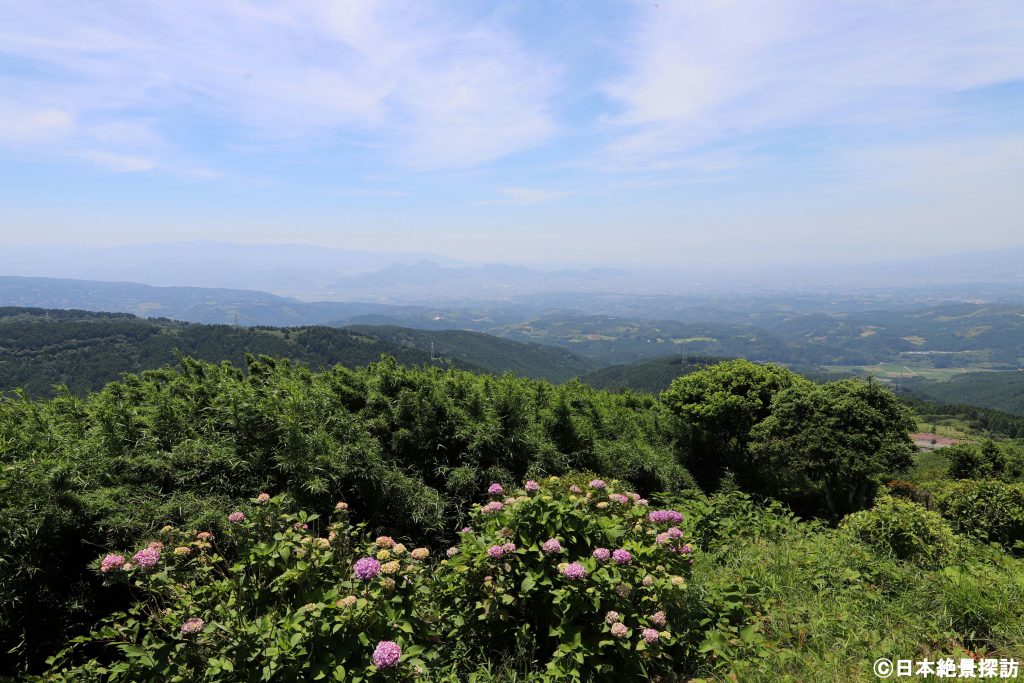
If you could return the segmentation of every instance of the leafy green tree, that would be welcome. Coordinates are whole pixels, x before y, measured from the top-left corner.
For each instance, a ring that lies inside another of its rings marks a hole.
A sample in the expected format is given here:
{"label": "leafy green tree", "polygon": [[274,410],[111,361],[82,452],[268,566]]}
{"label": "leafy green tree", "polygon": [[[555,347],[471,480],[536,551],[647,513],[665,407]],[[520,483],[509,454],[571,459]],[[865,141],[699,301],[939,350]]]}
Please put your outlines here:
{"label": "leafy green tree", "polygon": [[684,464],[702,486],[715,489],[727,470],[734,472],[741,487],[753,489],[760,478],[750,457],[748,446],[752,428],[770,415],[772,399],[781,391],[794,387],[800,392],[814,386],[807,380],[780,366],[769,364],[758,364],[745,360],[734,360],[707,367],[675,380],[661,396],[664,403],[677,418],[677,439]]}
{"label": "leafy green tree", "polygon": [[770,415],[752,430],[751,451],[765,481],[777,486],[775,495],[806,513],[826,513],[836,518],[868,506],[874,497],[880,474],[905,472],[913,462],[914,446],[908,435],[915,424],[912,414],[891,391],[870,380],[851,379],[820,385],[794,386],[779,393],[772,402]]}

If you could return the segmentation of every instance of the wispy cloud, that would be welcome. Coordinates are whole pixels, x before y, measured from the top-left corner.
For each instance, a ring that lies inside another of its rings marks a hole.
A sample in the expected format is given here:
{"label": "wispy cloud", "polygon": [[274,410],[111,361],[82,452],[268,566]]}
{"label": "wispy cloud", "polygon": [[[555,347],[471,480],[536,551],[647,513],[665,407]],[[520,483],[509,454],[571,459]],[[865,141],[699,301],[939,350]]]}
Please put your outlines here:
{"label": "wispy cloud", "polygon": [[504,187],[497,191],[502,198],[475,202],[479,205],[537,205],[550,203],[573,194],[570,192],[539,188],[513,187]]}
{"label": "wispy cloud", "polygon": [[1024,5],[1011,0],[982,3],[966,0],[927,3],[848,0],[824,3],[801,0],[698,0],[682,3],[644,3],[621,55],[625,67],[604,89],[619,109],[605,119],[615,140],[605,149],[608,160],[618,165],[666,163],[711,143],[800,126],[871,125],[899,120],[905,122],[933,115],[942,95],[1024,77]]}
{"label": "wispy cloud", "polygon": [[[549,109],[558,71],[521,47],[513,34],[484,17],[458,15],[450,5],[408,1],[327,3],[302,1],[270,6],[238,0],[215,3],[195,1],[168,3],[3,3],[4,22],[0,30],[0,55],[30,69],[7,69],[0,76],[0,91],[15,92],[32,107],[12,123],[3,118],[0,139],[58,133],[58,123],[78,134],[109,129],[114,121],[133,115],[150,119],[165,138],[176,120],[192,117],[216,125],[235,126],[239,134],[255,140],[280,139],[321,142],[340,131],[384,148],[398,165],[431,168],[481,164],[538,144],[557,130]],[[126,153],[126,143],[110,153]],[[58,111],[71,112],[60,121]]]}

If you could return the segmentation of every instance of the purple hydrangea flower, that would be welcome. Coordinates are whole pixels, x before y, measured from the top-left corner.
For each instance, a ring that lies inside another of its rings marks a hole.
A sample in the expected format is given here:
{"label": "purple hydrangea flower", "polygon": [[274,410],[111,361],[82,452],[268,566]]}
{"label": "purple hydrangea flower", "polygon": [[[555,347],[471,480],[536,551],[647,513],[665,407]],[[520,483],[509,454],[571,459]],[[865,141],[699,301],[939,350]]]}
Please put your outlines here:
{"label": "purple hydrangea flower", "polygon": [[589,484],[590,487],[597,490],[604,490],[606,487],[606,482],[600,479],[593,479]]}
{"label": "purple hydrangea flower", "polygon": [[119,554],[108,554],[103,559],[101,563],[101,572],[106,573],[115,569],[121,569],[125,563],[125,557]]}
{"label": "purple hydrangea flower", "polygon": [[546,541],[545,541],[542,547],[543,551],[550,554],[562,552],[562,547],[558,539],[552,538]]}
{"label": "purple hydrangea flower", "polygon": [[380,641],[376,647],[373,654],[373,663],[379,669],[386,669],[396,667],[401,657],[401,647],[396,643],[392,641]]}
{"label": "purple hydrangea flower", "polygon": [[375,558],[367,557],[363,557],[356,562],[354,568],[355,575],[358,579],[366,581],[374,578],[380,573],[381,567],[380,563]]}
{"label": "purple hydrangea flower", "polygon": [[505,551],[502,546],[496,545],[491,545],[487,550],[488,556],[492,559],[499,559],[503,556]]}
{"label": "purple hydrangea flower", "polygon": [[156,565],[160,558],[160,550],[148,547],[137,552],[133,557],[133,559],[138,566],[147,569]]}
{"label": "purple hydrangea flower", "polygon": [[567,565],[562,569],[562,573],[565,578],[572,580],[580,580],[586,577],[587,573],[586,569],[581,563],[574,562]]}
{"label": "purple hydrangea flower", "polygon": [[525,490],[530,493],[533,493],[538,491],[540,487],[537,481],[532,480],[528,480],[525,484]]}
{"label": "purple hydrangea flower", "polygon": [[648,518],[652,523],[666,523],[677,524],[681,522],[683,518],[682,514],[674,510],[656,510],[649,513]]}
{"label": "purple hydrangea flower", "polygon": [[205,622],[199,618],[194,617],[185,621],[180,628],[181,635],[191,635],[199,632],[205,627]]}
{"label": "purple hydrangea flower", "polygon": [[656,535],[656,543],[660,545],[664,545],[669,543],[671,539],[667,533],[663,532]]}
{"label": "purple hydrangea flower", "polygon": [[666,532],[669,538],[673,539],[677,539],[681,538],[683,534],[681,530],[677,527],[671,527]]}
{"label": "purple hydrangea flower", "polygon": [[679,550],[679,554],[690,554],[694,551],[690,544],[684,544]]}
{"label": "purple hydrangea flower", "polygon": [[659,632],[651,628],[647,628],[642,631],[642,638],[646,643],[651,644],[657,642],[659,638]]}
{"label": "purple hydrangea flower", "polygon": [[627,551],[623,549],[616,549],[612,554],[612,558],[615,563],[620,564],[628,564],[632,559],[632,555]]}
{"label": "purple hydrangea flower", "polygon": [[503,494],[503,486],[499,483],[492,483],[488,489],[488,494],[494,496],[499,496]]}
{"label": "purple hydrangea flower", "polygon": [[611,556],[610,551],[606,548],[596,548],[592,554],[594,558],[600,561],[607,561]]}
{"label": "purple hydrangea flower", "polygon": [[245,519],[245,515],[239,511],[234,511],[228,515],[228,521],[234,524],[240,523]]}

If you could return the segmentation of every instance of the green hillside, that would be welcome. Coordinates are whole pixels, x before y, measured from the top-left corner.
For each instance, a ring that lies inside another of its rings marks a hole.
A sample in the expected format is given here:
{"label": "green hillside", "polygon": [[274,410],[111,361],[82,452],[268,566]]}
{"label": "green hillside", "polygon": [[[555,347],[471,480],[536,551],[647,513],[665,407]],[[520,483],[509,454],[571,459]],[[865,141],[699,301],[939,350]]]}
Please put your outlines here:
{"label": "green hillside", "polygon": [[1006,372],[975,372],[956,375],[945,381],[914,381],[906,382],[907,388],[915,393],[927,398],[944,403],[959,403],[989,408],[1016,415],[1024,415],[1024,372],[1018,371]]}
{"label": "green hillside", "polygon": [[599,389],[617,391],[626,389],[657,394],[666,389],[674,379],[706,366],[721,362],[722,358],[699,356],[674,356],[645,361],[614,365],[582,376],[580,381]]}

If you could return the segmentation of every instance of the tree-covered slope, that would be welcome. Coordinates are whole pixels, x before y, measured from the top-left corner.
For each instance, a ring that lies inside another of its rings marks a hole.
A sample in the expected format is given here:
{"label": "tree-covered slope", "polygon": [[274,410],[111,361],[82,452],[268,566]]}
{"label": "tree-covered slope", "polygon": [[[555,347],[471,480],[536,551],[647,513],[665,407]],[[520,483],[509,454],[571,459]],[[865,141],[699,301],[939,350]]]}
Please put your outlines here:
{"label": "tree-covered slope", "polygon": [[929,381],[915,381],[907,384],[908,389],[926,398],[944,403],[960,403],[994,409],[1016,415],[1024,415],[1024,371],[1008,371],[1006,372],[983,372],[967,373],[955,376],[945,382]]}
{"label": "tree-covered slope", "polygon": [[699,356],[672,356],[646,361],[613,365],[582,376],[581,381],[596,388],[614,391],[627,389],[657,394],[668,388],[673,380],[703,367],[721,362],[722,358]]}

